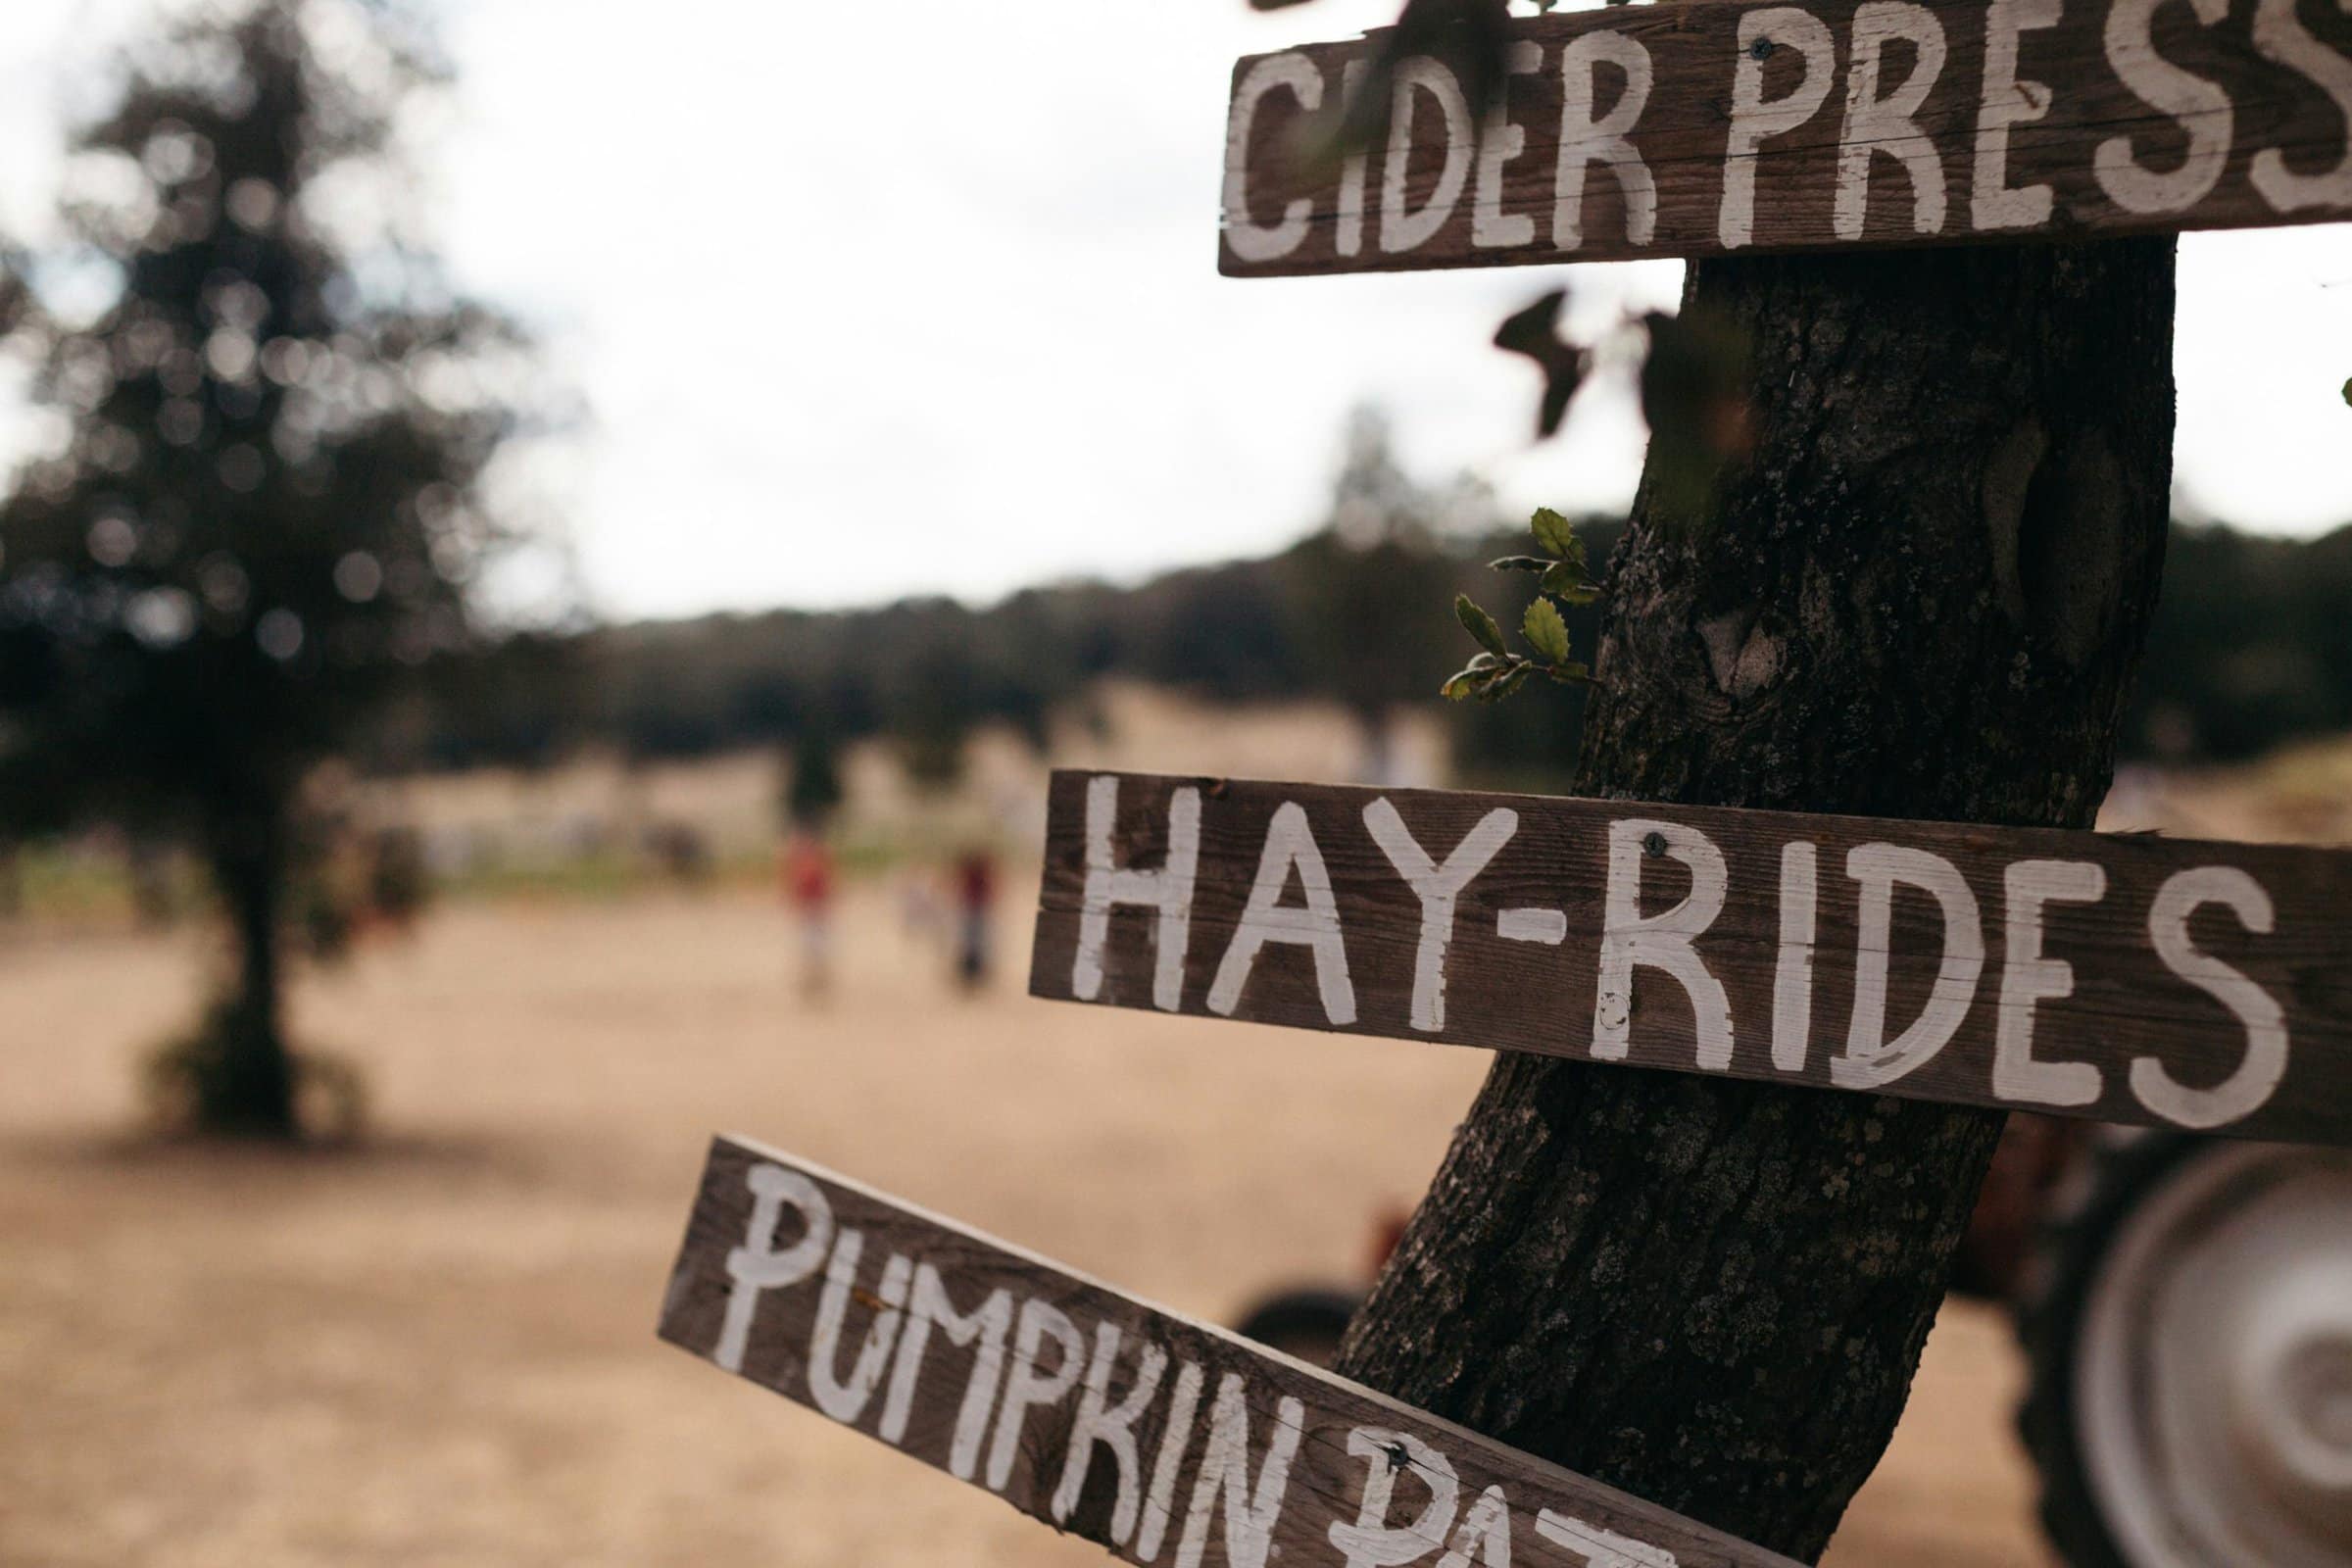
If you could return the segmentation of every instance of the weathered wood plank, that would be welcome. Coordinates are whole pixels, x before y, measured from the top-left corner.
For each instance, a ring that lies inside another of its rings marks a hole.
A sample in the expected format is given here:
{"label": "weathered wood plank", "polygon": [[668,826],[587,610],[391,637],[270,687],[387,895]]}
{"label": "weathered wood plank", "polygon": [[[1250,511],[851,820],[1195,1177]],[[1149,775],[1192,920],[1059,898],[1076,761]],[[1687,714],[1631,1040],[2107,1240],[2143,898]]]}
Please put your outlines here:
{"label": "weathered wood plank", "polygon": [[1501,102],[1473,106],[1446,61],[1414,56],[1397,71],[1387,140],[1345,164],[1314,156],[1316,111],[1332,112],[1384,35],[1246,58],[1235,68],[1219,264],[1228,275],[1274,275],[2057,237],[2301,223],[2352,218],[2352,9],[2339,0],[1816,0],[1793,6],[1681,0],[1527,20],[1515,24]]}
{"label": "weathered wood plank", "polygon": [[1030,990],[1041,997],[1218,1016],[2300,1142],[2352,1144],[2352,853],[2069,832],[1486,794],[1062,772],[1054,774]]}
{"label": "weathered wood plank", "polygon": [[1793,1568],[1789,1561],[1243,1341],[1225,1331],[1154,1308],[1070,1271],[784,1154],[724,1137],[714,1141],[662,1314],[662,1338],[1001,1497],[1024,1513],[1104,1546],[1125,1562],[1205,1565],[1451,1563],[1455,1567]]}

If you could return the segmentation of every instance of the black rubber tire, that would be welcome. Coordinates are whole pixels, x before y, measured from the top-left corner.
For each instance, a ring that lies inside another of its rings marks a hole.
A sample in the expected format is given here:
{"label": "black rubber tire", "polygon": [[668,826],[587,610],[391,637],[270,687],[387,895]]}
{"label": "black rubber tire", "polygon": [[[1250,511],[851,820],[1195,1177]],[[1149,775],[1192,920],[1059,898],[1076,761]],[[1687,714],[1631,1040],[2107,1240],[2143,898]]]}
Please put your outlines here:
{"label": "black rubber tire", "polygon": [[1281,1292],[1253,1303],[1235,1324],[1235,1331],[1251,1341],[1313,1365],[1328,1367],[1348,1323],[1364,1300],[1364,1292],[1336,1289],[1306,1288]]}
{"label": "black rubber tire", "polygon": [[2090,1287],[2124,1217],[2201,1154],[2227,1146],[2180,1134],[2148,1134],[2092,1148],[2064,1184],[2043,1220],[2014,1311],[2017,1331],[2027,1362],[2028,1388],[2017,1417],[2020,1436],[2041,1481],[2040,1518],[2051,1546],[2074,1568],[2143,1568],[2126,1557],[2112,1535],[2085,1470],[2076,1425],[2075,1343]]}

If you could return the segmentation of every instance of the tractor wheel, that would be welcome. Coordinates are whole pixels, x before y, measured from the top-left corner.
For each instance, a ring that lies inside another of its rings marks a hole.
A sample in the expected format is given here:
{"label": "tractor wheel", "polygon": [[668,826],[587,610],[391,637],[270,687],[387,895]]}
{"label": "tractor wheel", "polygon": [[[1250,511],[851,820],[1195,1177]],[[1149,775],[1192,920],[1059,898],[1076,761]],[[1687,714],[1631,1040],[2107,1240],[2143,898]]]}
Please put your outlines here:
{"label": "tractor wheel", "polygon": [[1363,1293],[1325,1289],[1299,1289],[1268,1297],[1251,1306],[1236,1325],[1235,1332],[1262,1346],[1317,1367],[1328,1367],[1335,1357],[1345,1329],[1363,1300]]}
{"label": "tractor wheel", "polygon": [[2352,1568],[2352,1152],[2232,1143],[2165,1135],[2143,1137],[2089,1152],[2042,1229],[2018,1320],[2031,1382],[2019,1424],[2043,1485],[2042,1517],[2051,1542],[2075,1568]]}

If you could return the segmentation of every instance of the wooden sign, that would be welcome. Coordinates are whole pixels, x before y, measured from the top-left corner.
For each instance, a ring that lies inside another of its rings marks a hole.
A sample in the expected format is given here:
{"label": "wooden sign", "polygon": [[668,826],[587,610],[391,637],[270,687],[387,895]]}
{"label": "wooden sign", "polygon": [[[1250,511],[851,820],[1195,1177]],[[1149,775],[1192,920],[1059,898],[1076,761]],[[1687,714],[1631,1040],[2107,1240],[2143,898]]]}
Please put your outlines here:
{"label": "wooden sign", "polygon": [[2312,222],[2352,218],[2352,9],[2339,0],[1808,0],[1799,6],[1683,0],[1532,19],[1512,25],[1498,90],[1474,105],[1453,66],[1430,55],[1402,59],[1390,79],[1387,135],[1371,150],[1340,162],[1315,152],[1322,126],[1367,73],[1384,35],[1245,59],[1236,68],[1228,132],[1220,270],[1232,275],[1273,275],[2112,234]]}
{"label": "wooden sign", "polygon": [[2298,1142],[2352,1144],[2352,853],[2068,832],[1515,796],[1062,772],[1054,774],[1030,991],[1046,997]]}
{"label": "wooden sign", "polygon": [[1182,1318],[788,1156],[724,1137],[714,1142],[670,1285],[659,1332],[670,1343],[1002,1497],[1021,1512],[1104,1546],[1123,1561],[1188,1568],[1377,1568],[1417,1563],[1443,1568],[1795,1568],[1789,1561],[1198,1322]]}

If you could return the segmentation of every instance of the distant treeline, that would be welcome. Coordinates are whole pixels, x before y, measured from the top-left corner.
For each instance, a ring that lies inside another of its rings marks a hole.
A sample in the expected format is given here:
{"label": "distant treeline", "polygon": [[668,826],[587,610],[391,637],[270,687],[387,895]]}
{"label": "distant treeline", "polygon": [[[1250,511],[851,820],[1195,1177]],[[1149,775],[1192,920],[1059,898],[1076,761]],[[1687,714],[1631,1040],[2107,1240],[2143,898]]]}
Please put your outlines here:
{"label": "distant treeline", "polygon": [[[1487,571],[1488,559],[1524,548],[1523,533],[1440,545],[1392,539],[1359,548],[1327,530],[1272,558],[1171,572],[1130,589],[1084,582],[1027,590],[985,610],[936,598],[843,612],[780,612],[612,626],[561,637],[523,636],[432,666],[424,691],[374,758],[395,768],[545,763],[587,744],[645,758],[683,758],[817,736],[833,744],[878,735],[893,739],[918,773],[951,777],[970,728],[1001,721],[1042,741],[1049,717],[1106,675],[1161,684],[1229,703],[1322,697],[1370,718],[1398,705],[1448,707],[1465,769],[1486,781],[1555,782],[1573,762],[1582,716],[1582,691],[1533,689],[1498,707],[1442,705],[1436,689],[1474,650],[1449,612],[1453,593],[1468,590],[1513,624],[1528,581]],[[2161,605],[2121,743],[2125,757],[2175,760],[2245,758],[2295,736],[2352,728],[2352,527],[2309,543],[2251,537],[2220,526],[2176,525]],[[1595,563],[1605,563],[1623,524],[1595,518],[1582,524]],[[1571,618],[1578,658],[1592,651],[1597,610]]]}

